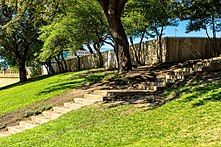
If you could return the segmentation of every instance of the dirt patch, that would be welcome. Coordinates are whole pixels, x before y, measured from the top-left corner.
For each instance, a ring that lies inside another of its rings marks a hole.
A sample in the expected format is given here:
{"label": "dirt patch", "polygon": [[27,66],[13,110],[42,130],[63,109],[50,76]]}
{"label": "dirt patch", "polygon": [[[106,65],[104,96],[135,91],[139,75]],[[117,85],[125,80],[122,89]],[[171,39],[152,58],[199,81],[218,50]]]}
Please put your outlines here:
{"label": "dirt patch", "polygon": [[6,127],[7,126],[13,126],[17,124],[20,120],[24,119],[27,114],[27,112],[38,110],[40,108],[46,106],[57,106],[61,105],[66,102],[75,100],[73,99],[76,98],[81,98],[86,93],[91,93],[93,90],[101,88],[95,85],[91,85],[91,86],[86,87],[83,89],[78,89],[72,90],[68,92],[62,94],[49,99],[38,102],[36,102],[30,105],[17,110],[12,112],[5,113],[4,115],[0,116],[0,129],[2,129]]}

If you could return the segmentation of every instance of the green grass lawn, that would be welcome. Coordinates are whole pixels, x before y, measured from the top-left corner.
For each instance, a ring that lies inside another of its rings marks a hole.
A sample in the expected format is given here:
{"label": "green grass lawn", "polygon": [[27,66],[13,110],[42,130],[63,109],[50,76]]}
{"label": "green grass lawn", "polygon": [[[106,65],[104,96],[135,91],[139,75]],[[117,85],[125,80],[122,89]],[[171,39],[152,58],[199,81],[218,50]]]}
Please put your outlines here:
{"label": "green grass lawn", "polygon": [[2,90],[0,90],[0,115],[1,115],[7,112],[13,111],[38,101],[44,100],[68,91],[68,90],[78,88],[82,86],[83,85],[85,85],[102,81],[105,77],[111,76],[114,72],[102,71],[93,72],[91,71],[83,71],[79,72],[76,72],[61,74],[46,78],[40,79],[42,80],[31,81],[28,83],[21,85],[16,85],[13,87]]}
{"label": "green grass lawn", "polygon": [[175,92],[178,98],[170,101],[163,105],[153,109],[137,108],[132,105],[126,105],[115,107],[108,107],[108,105],[98,105],[80,109],[69,113],[63,116],[58,119],[28,131],[5,138],[0,138],[0,146],[4,147],[13,146],[56,146],[60,147],[69,146],[139,146],[221,146],[221,82],[216,81],[205,85],[201,85],[200,81],[197,80],[190,85],[182,85],[174,90],[169,90],[163,94],[169,99]]}

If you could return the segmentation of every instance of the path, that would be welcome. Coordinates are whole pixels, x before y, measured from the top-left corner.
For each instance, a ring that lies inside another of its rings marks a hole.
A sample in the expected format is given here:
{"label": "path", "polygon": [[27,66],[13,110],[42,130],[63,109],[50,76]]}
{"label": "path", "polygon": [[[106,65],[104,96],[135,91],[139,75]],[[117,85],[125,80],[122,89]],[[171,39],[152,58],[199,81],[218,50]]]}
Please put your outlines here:
{"label": "path", "polygon": [[181,66],[172,70],[163,73],[156,76],[156,81],[152,82],[148,82],[144,85],[142,85],[144,90],[94,90],[92,94],[84,93],[82,98],[76,98],[71,102],[63,103],[63,105],[59,107],[52,107],[52,109],[44,111],[40,114],[35,116],[32,116],[26,119],[19,121],[17,125],[7,126],[5,130],[0,130],[0,137],[4,137],[27,130],[48,122],[57,118],[68,112],[79,109],[86,106],[95,104],[96,103],[106,101],[114,101],[119,103],[128,102],[136,104],[139,106],[139,101],[137,98],[133,99],[133,97],[140,96],[145,97],[148,102],[146,105],[151,106],[155,106],[160,103],[164,103],[162,99],[154,97],[154,93],[164,88],[168,85],[172,84],[180,80],[184,80],[188,76],[196,72],[201,72],[205,70],[221,70],[221,58],[215,58],[211,59],[202,60],[187,66]]}

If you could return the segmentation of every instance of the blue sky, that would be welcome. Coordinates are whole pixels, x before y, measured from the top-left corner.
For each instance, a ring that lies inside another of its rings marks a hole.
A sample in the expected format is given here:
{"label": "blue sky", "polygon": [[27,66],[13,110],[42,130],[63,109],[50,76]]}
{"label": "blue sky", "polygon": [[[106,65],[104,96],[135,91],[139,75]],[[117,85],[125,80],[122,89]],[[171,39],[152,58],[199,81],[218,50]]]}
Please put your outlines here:
{"label": "blue sky", "polygon": [[[175,27],[167,27],[164,32],[165,33],[164,37],[207,37],[205,31],[206,30],[203,30],[195,32],[185,33],[185,29],[188,22],[189,21],[183,21],[179,23],[179,26]],[[112,47],[108,45],[104,45],[102,48],[102,51],[108,50],[112,48]],[[218,32],[217,35],[217,37],[221,37],[221,32]],[[210,37],[211,35],[212,37],[212,32],[208,29]],[[134,40],[135,43],[139,41],[139,38]]]}

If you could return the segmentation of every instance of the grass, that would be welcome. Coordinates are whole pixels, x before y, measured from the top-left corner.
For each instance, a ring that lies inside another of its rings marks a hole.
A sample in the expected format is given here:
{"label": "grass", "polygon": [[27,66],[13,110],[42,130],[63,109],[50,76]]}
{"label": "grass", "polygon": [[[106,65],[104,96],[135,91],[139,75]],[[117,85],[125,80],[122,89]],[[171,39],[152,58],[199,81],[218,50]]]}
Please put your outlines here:
{"label": "grass", "polygon": [[51,122],[28,131],[5,138],[0,138],[0,146],[4,147],[11,146],[56,146],[60,147],[71,146],[141,146],[221,146],[221,93],[221,81],[214,81],[208,84],[202,83],[198,80],[196,80],[190,84],[184,84],[175,89],[169,89],[164,94],[165,98],[170,99],[172,95],[176,94],[176,99],[171,100],[163,105],[150,110],[143,108],[137,108],[132,105],[126,105],[115,107],[109,107],[109,105],[99,105],[91,107],[88,107],[71,112]]}
{"label": "grass", "polygon": [[60,94],[68,91],[68,90],[77,88],[94,83],[99,82],[106,78],[114,74],[110,71],[103,72],[105,71],[82,71],[80,72],[76,72],[61,74],[46,78],[40,78],[32,80],[24,84],[19,85],[19,84],[13,86],[5,89],[0,90],[0,115],[2,115],[7,112],[14,111],[18,109],[29,105],[35,102],[51,98]]}

